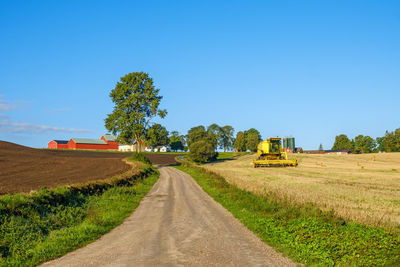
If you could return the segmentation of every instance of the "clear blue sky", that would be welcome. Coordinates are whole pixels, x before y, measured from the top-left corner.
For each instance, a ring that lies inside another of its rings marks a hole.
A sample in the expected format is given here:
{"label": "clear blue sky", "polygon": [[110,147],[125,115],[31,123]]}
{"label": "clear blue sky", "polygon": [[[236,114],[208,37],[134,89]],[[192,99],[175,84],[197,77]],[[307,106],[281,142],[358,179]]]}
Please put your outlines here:
{"label": "clear blue sky", "polygon": [[295,136],[297,145],[307,149],[317,149],[321,142],[325,148],[330,148],[336,135],[343,133],[352,138],[359,133],[376,137],[400,127],[400,1],[197,1],[95,1],[0,1],[0,139],[34,147],[46,147],[49,140],[75,137],[98,138],[105,132],[104,117],[113,110],[109,94],[120,77],[130,72],[145,71],[152,76],[163,97],[162,108],[168,109],[168,116],[160,122],[170,131],[176,130],[183,134],[193,126],[210,124],[231,125],[238,131],[253,127],[259,130],[264,138],[271,136]]}

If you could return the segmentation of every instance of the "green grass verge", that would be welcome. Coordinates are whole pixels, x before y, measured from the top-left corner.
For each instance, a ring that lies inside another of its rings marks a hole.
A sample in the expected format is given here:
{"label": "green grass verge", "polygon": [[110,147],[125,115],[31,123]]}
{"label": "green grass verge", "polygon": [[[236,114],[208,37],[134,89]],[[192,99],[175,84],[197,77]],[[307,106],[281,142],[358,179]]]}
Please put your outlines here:
{"label": "green grass verge", "polygon": [[92,242],[115,227],[122,223],[124,219],[130,215],[157,180],[159,176],[159,172],[147,165],[140,174],[130,177],[97,182],[71,187],[63,186],[48,190],[44,188],[31,194],[22,194],[6,195],[0,198],[0,266],[33,266],[58,257]]}
{"label": "green grass verge", "polygon": [[192,176],[205,191],[228,210],[248,228],[255,233],[265,242],[287,255],[295,261],[309,265],[329,266],[333,265],[356,266],[369,266],[373,265],[386,266],[400,266],[400,234],[399,229],[389,230],[376,227],[370,227],[357,223],[349,222],[337,217],[331,212],[324,212],[311,204],[299,206],[294,206],[290,204],[276,201],[273,196],[263,197],[247,192],[227,183],[224,178],[208,171],[192,165],[176,166],[176,168]]}
{"label": "green grass verge", "polygon": [[218,155],[217,160],[221,160],[232,159],[236,157],[244,155],[250,154],[253,152],[218,152]]}

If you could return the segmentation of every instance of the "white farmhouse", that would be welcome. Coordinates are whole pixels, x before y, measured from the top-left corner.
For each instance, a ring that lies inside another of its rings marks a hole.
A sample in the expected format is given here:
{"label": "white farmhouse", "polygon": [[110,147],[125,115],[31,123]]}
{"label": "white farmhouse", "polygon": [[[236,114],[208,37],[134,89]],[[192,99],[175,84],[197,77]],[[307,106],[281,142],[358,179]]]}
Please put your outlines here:
{"label": "white farmhouse", "polygon": [[139,150],[140,147],[140,152],[147,151],[146,148],[148,147],[144,147],[143,141],[141,141],[141,146],[139,147],[139,145],[135,139],[135,142],[132,144],[119,144],[118,151],[127,152],[136,152],[137,146]]}
{"label": "white farmhouse", "polygon": [[160,152],[169,152],[171,150],[169,146],[161,146],[159,149]]}
{"label": "white farmhouse", "polygon": [[120,151],[125,152],[134,151],[134,145],[129,145],[119,144],[118,151]]}

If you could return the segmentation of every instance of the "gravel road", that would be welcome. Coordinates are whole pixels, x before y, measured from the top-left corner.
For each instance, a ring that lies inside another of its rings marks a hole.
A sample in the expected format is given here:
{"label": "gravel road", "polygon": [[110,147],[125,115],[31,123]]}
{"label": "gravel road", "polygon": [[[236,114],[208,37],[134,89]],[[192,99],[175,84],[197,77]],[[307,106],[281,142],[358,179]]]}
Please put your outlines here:
{"label": "gravel road", "polygon": [[190,176],[172,167],[159,167],[161,175],[159,180],[144,199],[134,213],[124,221],[124,223],[96,241],[84,247],[53,261],[46,263],[42,266],[158,266],[162,265],[173,266],[296,266],[296,264],[285,258],[264,243],[255,235],[246,228],[226,210],[205,193]]}

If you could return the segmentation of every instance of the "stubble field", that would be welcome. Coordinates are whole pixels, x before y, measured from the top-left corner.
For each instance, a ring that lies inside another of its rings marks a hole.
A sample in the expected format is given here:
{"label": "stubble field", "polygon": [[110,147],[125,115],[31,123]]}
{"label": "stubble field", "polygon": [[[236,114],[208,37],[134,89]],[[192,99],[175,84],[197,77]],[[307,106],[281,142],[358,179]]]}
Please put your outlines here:
{"label": "stubble field", "polygon": [[389,227],[398,227],[400,223],[400,153],[382,153],[378,154],[347,155],[319,154],[314,155],[304,154],[290,155],[297,158],[300,162],[298,167],[282,168],[252,168],[251,162],[255,155],[247,155],[231,160],[204,165],[204,167],[221,175],[230,183],[234,184],[241,188],[255,193],[259,195],[273,194],[276,198],[294,203],[313,203],[324,210],[333,210],[337,215],[352,221],[373,225],[379,225]]}

